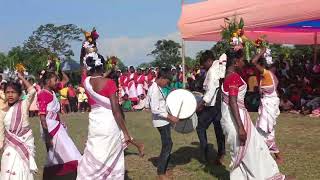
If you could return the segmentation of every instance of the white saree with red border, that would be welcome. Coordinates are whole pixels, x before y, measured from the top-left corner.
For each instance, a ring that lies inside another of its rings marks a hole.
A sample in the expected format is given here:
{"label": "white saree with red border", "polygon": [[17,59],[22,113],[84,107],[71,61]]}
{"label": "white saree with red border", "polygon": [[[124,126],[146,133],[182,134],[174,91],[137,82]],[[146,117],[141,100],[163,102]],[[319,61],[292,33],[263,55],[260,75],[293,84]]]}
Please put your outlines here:
{"label": "white saree with red border", "polygon": [[34,180],[33,174],[37,171],[37,166],[34,158],[35,154],[34,138],[31,130],[29,126],[28,118],[29,108],[35,94],[35,90],[31,87],[28,91],[27,97],[25,100],[19,101],[8,110],[8,112],[3,112],[2,110],[1,120],[3,120],[4,127],[5,141],[5,145],[1,160],[1,169],[0,180]]}
{"label": "white saree with red border", "polygon": [[237,104],[238,104],[240,116],[244,127],[247,134],[247,138],[246,142],[244,146],[240,146],[240,141],[238,137],[237,127],[231,111],[229,107],[229,94],[222,89],[223,94],[222,111],[222,116],[221,123],[224,133],[226,137],[226,141],[230,146],[231,163],[230,166],[230,179],[233,180],[284,180],[285,176],[280,173],[277,165],[275,161],[270,154],[270,153],[262,136],[258,132],[252,122],[249,114],[244,105],[244,97],[246,93],[247,86],[245,82],[241,79],[245,85],[240,86],[239,89]]}
{"label": "white saree with red border", "polygon": [[114,118],[111,107],[109,98],[103,96],[95,92],[92,87],[90,83],[90,77],[88,76],[84,82],[84,86],[86,91],[95,102],[92,106],[92,110],[89,115],[88,139],[86,145],[85,151],[78,168],[78,173],[77,180],[104,180],[109,179],[116,180],[120,180],[124,179],[125,172],[124,153],[125,146],[124,145],[122,132],[118,126]]}

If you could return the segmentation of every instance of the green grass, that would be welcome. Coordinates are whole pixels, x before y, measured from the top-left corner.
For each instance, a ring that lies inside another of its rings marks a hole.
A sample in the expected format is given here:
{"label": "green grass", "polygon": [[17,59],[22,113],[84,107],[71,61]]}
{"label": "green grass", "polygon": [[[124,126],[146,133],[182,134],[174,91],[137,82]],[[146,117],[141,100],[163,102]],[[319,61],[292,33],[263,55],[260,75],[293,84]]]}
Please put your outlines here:
{"label": "green grass", "polygon": [[[319,141],[320,137],[320,119],[309,118],[297,115],[281,114],[278,122],[276,134],[278,144],[285,158],[286,162],[280,168],[281,172],[297,177],[300,180],[315,180],[320,179],[320,145]],[[127,179],[156,179],[156,172],[155,161],[160,152],[161,146],[159,133],[151,124],[151,115],[147,112],[126,113],[126,119],[127,126],[132,136],[137,140],[145,144],[145,157],[141,158],[137,156],[137,151],[134,147],[130,146],[126,153],[125,161],[126,159]],[[225,160],[225,167],[219,167],[212,165],[202,165],[199,161],[198,139],[195,131],[191,134],[183,135],[172,131],[172,136],[174,144],[172,152],[172,158],[171,163],[174,167],[173,172],[174,179],[228,179],[228,165],[230,161],[229,154]],[[78,114],[65,115],[61,118],[67,122],[69,134],[82,153],[87,136],[88,114]],[[41,179],[43,166],[45,162],[46,153],[44,144],[41,140],[39,134],[39,120],[36,118],[30,120],[35,138],[36,151],[36,160],[40,172],[37,174],[36,179]],[[211,157],[213,160],[216,154],[215,147],[216,142],[213,127],[208,128],[208,139],[211,144],[210,152]],[[255,119],[256,114],[252,114],[252,119]]]}

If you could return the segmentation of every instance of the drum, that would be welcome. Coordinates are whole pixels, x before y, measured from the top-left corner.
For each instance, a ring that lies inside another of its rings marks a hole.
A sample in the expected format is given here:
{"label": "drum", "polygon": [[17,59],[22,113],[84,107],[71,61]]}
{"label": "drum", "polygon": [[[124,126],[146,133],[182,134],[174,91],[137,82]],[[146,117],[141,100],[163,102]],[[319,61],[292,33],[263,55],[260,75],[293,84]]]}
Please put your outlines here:
{"label": "drum", "polygon": [[198,118],[195,112],[191,117],[187,119],[183,119],[181,120],[177,123],[176,124],[174,128],[178,133],[187,134],[193,132],[194,128],[195,130],[198,124]]}
{"label": "drum", "polygon": [[193,91],[192,94],[194,95],[197,102],[198,105],[202,100],[203,98],[203,94],[199,92]]}
{"label": "drum", "polygon": [[169,93],[169,94],[166,99],[166,105],[168,113],[180,119],[186,119],[190,117],[195,113],[197,106],[197,102],[195,97],[192,93],[187,90],[183,89],[178,89]]}

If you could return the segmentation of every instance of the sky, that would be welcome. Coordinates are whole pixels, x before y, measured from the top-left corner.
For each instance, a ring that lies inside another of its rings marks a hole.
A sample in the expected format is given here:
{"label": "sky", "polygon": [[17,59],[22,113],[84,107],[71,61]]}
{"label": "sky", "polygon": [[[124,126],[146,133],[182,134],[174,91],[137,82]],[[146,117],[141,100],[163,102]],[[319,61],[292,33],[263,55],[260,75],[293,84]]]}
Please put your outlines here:
{"label": "sky", "polygon": [[[74,24],[86,30],[90,30],[95,26],[100,36],[98,40],[98,45],[99,53],[103,55],[116,55],[127,65],[138,65],[144,62],[149,62],[154,59],[147,55],[153,50],[155,42],[160,39],[171,39],[177,42],[181,42],[177,24],[181,11],[181,0],[94,0],[90,1],[78,0],[0,0],[0,22],[1,26],[0,31],[0,52],[8,52],[13,46],[21,45],[41,24],[53,23],[58,25],[67,24]],[[198,51],[212,47],[213,43],[205,42],[186,42],[186,52],[187,56],[194,57]],[[76,54],[74,59],[78,59],[81,45],[81,42],[73,43],[72,48]],[[187,3],[192,3],[198,0],[186,0]]]}

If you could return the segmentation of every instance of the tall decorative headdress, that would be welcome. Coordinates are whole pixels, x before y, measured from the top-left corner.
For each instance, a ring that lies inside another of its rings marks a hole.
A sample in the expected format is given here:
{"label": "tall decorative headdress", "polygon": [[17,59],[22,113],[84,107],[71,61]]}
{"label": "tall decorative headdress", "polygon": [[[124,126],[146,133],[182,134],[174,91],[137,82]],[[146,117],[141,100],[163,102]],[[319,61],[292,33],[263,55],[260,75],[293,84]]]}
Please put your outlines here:
{"label": "tall decorative headdress", "polygon": [[91,70],[93,67],[88,65],[86,61],[87,59],[91,57],[93,59],[94,63],[94,67],[102,66],[103,64],[102,60],[96,52],[90,52],[92,53],[88,53],[85,57],[84,56],[83,63],[87,70]]}
{"label": "tall decorative headdress", "polygon": [[259,38],[255,41],[254,42],[246,37],[245,35],[244,26],[244,21],[241,17],[239,21],[236,17],[231,18],[233,19],[225,18],[225,24],[222,28],[221,34],[224,42],[225,48],[228,49],[232,48],[236,50],[243,49],[245,53],[246,59],[247,60],[249,61],[253,55],[254,54],[260,51],[260,48],[265,47],[267,48],[267,52],[264,55],[265,58],[268,64],[272,64],[273,63],[271,54],[271,50],[269,48],[269,44],[266,40],[266,36],[263,36]]}

